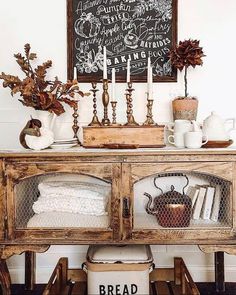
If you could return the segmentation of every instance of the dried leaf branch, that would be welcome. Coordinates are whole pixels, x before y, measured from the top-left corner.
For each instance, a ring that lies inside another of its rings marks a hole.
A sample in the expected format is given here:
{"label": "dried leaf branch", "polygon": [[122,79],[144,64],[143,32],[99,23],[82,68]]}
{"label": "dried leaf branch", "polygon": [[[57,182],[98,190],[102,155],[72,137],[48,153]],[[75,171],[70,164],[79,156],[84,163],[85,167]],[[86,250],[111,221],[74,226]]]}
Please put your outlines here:
{"label": "dried leaf branch", "polygon": [[81,91],[77,81],[67,81],[67,83],[63,83],[56,77],[52,80],[47,80],[46,77],[48,69],[52,67],[52,60],[47,61],[33,69],[31,62],[37,58],[36,54],[31,52],[31,48],[29,44],[25,44],[24,49],[24,56],[20,53],[15,54],[16,61],[25,75],[25,78],[21,79],[17,76],[11,75],[7,75],[3,71],[0,77],[3,81],[3,87],[7,87],[11,89],[11,95],[13,96],[18,93],[19,93],[22,98],[18,100],[25,106],[32,107],[37,110],[43,110],[60,115],[65,111],[63,103],[67,104],[71,107],[75,107],[76,103],[74,99],[76,93],[82,97],[90,95]]}

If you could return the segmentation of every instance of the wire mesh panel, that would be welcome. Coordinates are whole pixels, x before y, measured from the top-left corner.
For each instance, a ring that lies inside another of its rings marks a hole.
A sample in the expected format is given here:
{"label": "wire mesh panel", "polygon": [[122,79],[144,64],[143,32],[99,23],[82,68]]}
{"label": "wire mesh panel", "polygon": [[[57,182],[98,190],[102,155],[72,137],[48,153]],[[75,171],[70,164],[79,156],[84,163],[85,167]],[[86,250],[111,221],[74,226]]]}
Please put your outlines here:
{"label": "wire mesh panel", "polygon": [[193,172],[174,172],[170,173],[159,174],[142,179],[134,184],[134,229],[176,228],[227,228],[232,226],[232,183],[224,179],[208,174]]}
{"label": "wire mesh panel", "polygon": [[110,216],[111,184],[97,178],[91,176],[78,174],[57,173],[53,174],[42,175],[30,177],[21,181],[15,185],[14,190],[16,218],[15,222],[16,228],[59,227],[87,227],[108,228],[110,223]]}

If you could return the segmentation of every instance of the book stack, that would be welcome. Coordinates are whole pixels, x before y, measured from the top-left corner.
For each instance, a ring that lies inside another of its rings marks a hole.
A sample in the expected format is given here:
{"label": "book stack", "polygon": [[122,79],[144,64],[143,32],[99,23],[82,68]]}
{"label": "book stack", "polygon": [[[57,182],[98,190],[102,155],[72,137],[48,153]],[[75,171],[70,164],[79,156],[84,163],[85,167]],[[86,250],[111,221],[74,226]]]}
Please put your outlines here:
{"label": "book stack", "polygon": [[209,220],[216,222],[219,220],[219,215],[221,199],[221,187],[218,185],[214,186],[208,185],[197,185],[193,186],[189,186],[187,191],[186,194],[191,198],[192,202],[192,219],[196,220],[200,219]]}

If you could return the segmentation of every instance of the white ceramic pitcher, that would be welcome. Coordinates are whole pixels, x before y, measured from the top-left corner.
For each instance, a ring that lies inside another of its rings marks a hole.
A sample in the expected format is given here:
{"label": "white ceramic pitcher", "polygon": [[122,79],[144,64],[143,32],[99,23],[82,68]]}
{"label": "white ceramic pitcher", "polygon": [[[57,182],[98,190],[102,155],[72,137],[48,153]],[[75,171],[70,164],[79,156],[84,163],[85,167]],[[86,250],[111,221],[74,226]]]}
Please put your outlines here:
{"label": "white ceramic pitcher", "polygon": [[176,133],[184,133],[190,131],[192,131],[192,126],[191,121],[187,120],[183,120],[179,119],[180,120],[175,120],[174,123],[172,123],[168,124],[168,129],[173,132]]}

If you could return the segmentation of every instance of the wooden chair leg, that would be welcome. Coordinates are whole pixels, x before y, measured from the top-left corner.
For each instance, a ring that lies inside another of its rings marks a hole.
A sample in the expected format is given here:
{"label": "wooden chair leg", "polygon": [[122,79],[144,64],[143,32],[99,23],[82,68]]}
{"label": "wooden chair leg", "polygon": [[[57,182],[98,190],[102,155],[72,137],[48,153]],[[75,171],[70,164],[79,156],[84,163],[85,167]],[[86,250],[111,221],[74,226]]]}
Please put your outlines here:
{"label": "wooden chair leg", "polygon": [[215,278],[216,292],[225,292],[225,280],[224,263],[224,252],[216,252],[214,253],[215,263]]}
{"label": "wooden chair leg", "polygon": [[2,294],[5,295],[11,295],[11,280],[8,268],[5,259],[0,259],[0,281],[2,290]]}
{"label": "wooden chair leg", "polygon": [[25,290],[31,291],[34,289],[35,281],[35,275],[36,257],[36,253],[31,251],[26,251],[25,254]]}
{"label": "wooden chair leg", "polygon": [[181,285],[181,269],[182,259],[178,257],[175,257],[174,260],[174,276],[175,284],[177,285]]}

